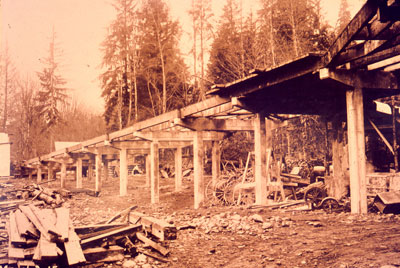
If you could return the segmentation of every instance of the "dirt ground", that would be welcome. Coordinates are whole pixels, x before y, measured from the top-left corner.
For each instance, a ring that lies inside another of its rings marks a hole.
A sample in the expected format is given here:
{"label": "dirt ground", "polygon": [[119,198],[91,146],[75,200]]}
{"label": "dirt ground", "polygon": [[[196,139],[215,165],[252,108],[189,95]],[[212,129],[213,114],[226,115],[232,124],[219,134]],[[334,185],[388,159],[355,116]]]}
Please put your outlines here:
{"label": "dirt ground", "polygon": [[[134,258],[127,257],[124,261],[103,265],[108,267],[242,267],[400,267],[400,217],[395,215],[382,215],[378,214],[356,215],[348,213],[336,213],[328,214],[322,211],[292,211],[261,209],[250,209],[238,207],[203,207],[197,210],[193,210],[193,183],[189,177],[184,179],[184,191],[174,192],[174,179],[160,179],[160,204],[150,204],[150,189],[145,186],[145,178],[141,176],[129,177],[128,196],[119,197],[119,178],[111,178],[103,183],[100,196],[96,197],[83,193],[77,193],[63,204],[70,208],[73,225],[94,224],[108,219],[120,211],[132,205],[139,206],[136,210],[174,223],[177,227],[190,226],[197,227],[179,230],[176,240],[169,241],[166,245],[170,249],[169,263],[163,263],[148,257]],[[16,185],[31,184],[28,180],[18,179],[11,182]],[[84,180],[84,188],[94,189],[94,181]],[[75,185],[74,179],[68,179],[67,188],[73,190]],[[52,182],[49,187],[57,188],[60,182]]]}

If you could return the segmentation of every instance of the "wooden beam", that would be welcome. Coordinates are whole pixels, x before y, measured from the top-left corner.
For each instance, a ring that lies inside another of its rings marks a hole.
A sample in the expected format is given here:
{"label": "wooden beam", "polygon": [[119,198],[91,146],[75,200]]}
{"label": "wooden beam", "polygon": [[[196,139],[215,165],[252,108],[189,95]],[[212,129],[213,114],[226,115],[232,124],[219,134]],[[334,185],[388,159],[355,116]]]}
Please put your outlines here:
{"label": "wooden beam", "polygon": [[369,56],[354,60],[354,61],[350,62],[349,66],[351,70],[352,69],[361,68],[374,63],[377,62],[396,56],[400,54],[400,44],[395,46],[375,53],[370,55]]}
{"label": "wooden beam", "polygon": [[193,144],[193,154],[194,176],[194,208],[196,209],[200,208],[201,203],[204,201],[205,191],[205,186],[203,173],[204,171],[204,153],[203,132],[201,131],[196,131],[195,134]]}
{"label": "wooden beam", "polygon": [[127,195],[128,179],[128,172],[127,153],[127,149],[123,148],[120,152],[120,196],[125,196]]}
{"label": "wooden beam", "polygon": [[371,119],[368,119],[369,122],[373,128],[377,133],[382,140],[394,156],[394,151],[392,146],[391,145],[387,140],[383,134],[379,129],[373,122]]}
{"label": "wooden beam", "polygon": [[152,142],[151,145],[150,149],[151,165],[151,202],[152,204],[157,203],[159,203],[159,144],[156,142]]}
{"label": "wooden beam", "polygon": [[109,174],[109,161],[108,159],[104,159],[103,157],[103,167],[104,181],[108,181],[109,177],[108,178]]}
{"label": "wooden beam", "polygon": [[365,89],[399,89],[397,78],[394,74],[382,71],[367,71],[357,70],[359,71],[352,70],[348,70],[330,69],[326,68],[319,71],[320,79],[325,79],[329,78],[344,84],[350,87],[354,87],[358,86]]}
{"label": "wooden beam", "polygon": [[349,45],[352,40],[354,40],[358,33],[366,26],[376,13],[378,9],[378,0],[368,0],[355,16],[353,18],[350,22],[343,30],[329,49],[327,54],[322,61],[327,65],[331,65],[331,66],[336,64],[336,59],[345,48]]}
{"label": "wooden beam", "polygon": [[176,118],[174,120],[174,124],[193,130],[200,131],[253,131],[253,125],[251,120],[227,119],[219,119],[197,118],[188,118],[182,119]]}
{"label": "wooden beam", "polygon": [[383,36],[383,32],[384,33],[386,29],[390,27],[392,23],[390,22],[382,22],[376,19],[372,22],[364,27],[361,31],[354,36],[355,41],[356,40],[386,40],[388,36]]}
{"label": "wooden beam", "polygon": [[399,63],[400,61],[400,55],[399,55],[392,57],[369,65],[367,66],[368,70],[371,70],[382,69],[388,66]]}
{"label": "wooden beam", "polygon": [[[150,140],[157,140],[158,142],[165,141],[193,141],[194,135],[195,137],[195,132],[193,131],[171,131],[155,132],[151,132],[143,131],[141,132],[136,132],[132,134],[135,136],[143,139]],[[203,139],[208,141],[213,140],[222,140],[224,136],[224,134],[223,133],[213,132],[204,132],[203,135]]]}
{"label": "wooden beam", "polygon": [[78,158],[76,164],[76,188],[81,189],[83,185],[82,174],[82,158]]}
{"label": "wooden beam", "polygon": [[336,65],[340,65],[345,63],[359,58],[364,57],[372,53],[378,49],[382,46],[388,41],[385,40],[369,40],[357,46],[348,49],[337,56],[336,61]]}
{"label": "wooden beam", "polygon": [[366,166],[365,143],[363,112],[363,95],[361,87],[358,87],[353,90],[346,91],[348,134],[349,158],[350,180],[351,208],[351,213],[367,213],[366,177]]}
{"label": "wooden beam", "polygon": [[256,193],[256,204],[261,205],[266,205],[267,201],[267,178],[266,169],[267,171],[266,162],[266,154],[267,150],[266,137],[266,126],[265,115],[261,114],[257,114],[254,123],[254,136],[255,142],[254,140],[255,154],[255,171]]}
{"label": "wooden beam", "polygon": [[175,191],[181,191],[182,189],[182,151],[182,147],[178,147],[175,151]]}
{"label": "wooden beam", "polygon": [[54,178],[53,179],[54,174],[53,169],[54,164],[52,163],[48,163],[48,180],[49,182],[53,180]]}

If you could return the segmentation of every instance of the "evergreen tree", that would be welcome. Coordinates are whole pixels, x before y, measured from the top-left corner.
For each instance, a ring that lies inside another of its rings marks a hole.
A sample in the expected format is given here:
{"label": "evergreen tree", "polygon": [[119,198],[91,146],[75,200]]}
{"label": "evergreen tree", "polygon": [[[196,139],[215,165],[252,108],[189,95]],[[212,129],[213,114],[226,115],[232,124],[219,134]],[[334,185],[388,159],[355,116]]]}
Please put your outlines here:
{"label": "evergreen tree", "polygon": [[340,5],[337,23],[336,24],[336,33],[338,36],[347,25],[350,21],[351,19],[351,15],[349,9],[349,5],[347,1],[348,0],[341,0]]}
{"label": "evergreen tree", "polygon": [[67,97],[67,88],[64,87],[66,82],[59,73],[59,64],[56,59],[56,56],[58,52],[55,42],[55,33],[53,28],[53,30],[49,48],[49,56],[43,60],[44,66],[42,72],[37,72],[41,87],[38,96],[38,100],[39,104],[37,108],[39,109],[39,114],[44,121],[45,125],[44,131],[48,131],[50,134],[50,150],[53,150],[53,139],[52,141],[53,134],[52,130],[54,126],[60,123],[61,119],[59,111],[59,105],[65,102]]}
{"label": "evergreen tree", "polygon": [[131,123],[132,119],[138,120],[139,115],[138,106],[138,95],[137,74],[138,70],[137,29],[137,15],[136,2],[132,0],[115,0],[113,5],[117,13],[115,20],[112,22],[108,29],[108,34],[102,44],[103,59],[102,66],[107,70],[101,75],[102,89],[103,87],[102,97],[104,97],[106,103],[104,117],[109,129],[121,129]]}
{"label": "evergreen tree", "polygon": [[177,46],[180,35],[180,27],[177,21],[174,21],[170,18],[168,6],[161,0],[145,0],[139,14],[139,26],[140,40],[139,44],[141,81],[145,83],[144,87],[147,89],[148,97],[147,102],[143,102],[142,106],[153,116],[160,114],[175,108],[183,103],[176,98],[186,86],[186,81],[181,79],[187,79],[187,67],[184,63]]}

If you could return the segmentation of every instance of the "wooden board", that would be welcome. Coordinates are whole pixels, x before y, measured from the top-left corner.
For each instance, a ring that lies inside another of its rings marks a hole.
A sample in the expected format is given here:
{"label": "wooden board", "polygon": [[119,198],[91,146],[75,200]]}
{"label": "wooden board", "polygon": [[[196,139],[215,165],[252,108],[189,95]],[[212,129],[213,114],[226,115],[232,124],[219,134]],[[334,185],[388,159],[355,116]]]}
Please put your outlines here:
{"label": "wooden board", "polygon": [[10,234],[9,238],[11,242],[12,245],[15,246],[20,247],[25,245],[26,241],[26,239],[25,238],[21,236],[20,232],[19,232],[16,220],[15,214],[16,213],[12,212],[10,214]]}
{"label": "wooden board", "polygon": [[19,208],[24,214],[34,225],[39,231],[41,234],[41,236],[45,236],[47,240],[51,240],[52,238],[52,237],[43,226],[35,214],[34,214],[29,206],[20,206]]}
{"label": "wooden board", "polygon": [[80,226],[75,226],[74,228],[75,232],[79,235],[89,234],[91,233],[109,229],[119,227],[125,227],[129,225],[126,223],[115,223],[113,224],[99,224]]}
{"label": "wooden board", "polygon": [[120,261],[124,259],[124,248],[114,245],[107,248],[98,247],[85,249],[83,252],[86,259],[88,263],[105,262],[109,262]]}
{"label": "wooden board", "polygon": [[56,218],[55,214],[52,209],[39,209],[32,205],[28,205],[31,210],[36,216],[47,233],[49,233],[58,237],[62,236],[59,230],[55,227],[56,222]]}
{"label": "wooden board", "polygon": [[[61,235],[60,239],[64,242],[68,241],[70,231],[69,224],[70,223],[69,216],[69,209],[67,208],[61,207],[55,209],[56,217],[56,222],[55,226],[60,233]],[[75,233],[73,230],[72,231]]]}
{"label": "wooden board", "polygon": [[159,252],[164,256],[166,256],[169,252],[169,250],[153,241],[148,238],[143,234],[141,233],[136,233],[136,235],[138,239]]}
{"label": "wooden board", "polygon": [[35,249],[33,260],[40,261],[49,261],[57,259],[60,251],[55,243],[51,242],[41,235],[40,239],[39,240],[38,245]]}
{"label": "wooden board", "polygon": [[72,225],[69,220],[69,226],[68,230],[69,232],[68,236],[69,238],[68,240],[64,242],[65,252],[67,257],[68,265],[72,266],[73,265],[81,263],[84,263],[86,260],[81,247],[80,243],[80,239],[76,233],[75,232]]}
{"label": "wooden board", "polygon": [[110,232],[86,239],[82,240],[81,242],[81,246],[84,247],[89,245],[90,244],[99,242],[103,242],[106,240],[112,240],[120,237],[124,237],[125,235],[129,235],[134,233],[140,229],[142,225],[130,225],[126,227],[122,227],[116,230]]}
{"label": "wooden board", "polygon": [[134,212],[130,214],[132,218],[132,223],[139,223],[141,224],[143,229],[147,232],[149,232],[155,236],[160,239],[160,241],[176,239],[177,231],[176,227],[174,225],[170,224],[163,220],[158,219],[138,212]]}
{"label": "wooden board", "polygon": [[28,237],[35,238],[39,238],[40,236],[39,232],[38,231],[25,215],[19,209],[15,211],[15,216],[17,224],[18,229],[22,237],[23,235],[26,239]]}

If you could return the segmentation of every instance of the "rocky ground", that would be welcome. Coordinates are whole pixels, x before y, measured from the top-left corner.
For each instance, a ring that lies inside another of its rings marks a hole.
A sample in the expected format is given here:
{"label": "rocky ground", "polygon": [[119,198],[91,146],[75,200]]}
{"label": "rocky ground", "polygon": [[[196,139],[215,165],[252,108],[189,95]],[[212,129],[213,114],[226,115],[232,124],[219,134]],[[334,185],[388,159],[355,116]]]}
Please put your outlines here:
{"label": "rocky ground", "polygon": [[[167,243],[170,253],[167,264],[142,255],[131,257],[127,256],[124,261],[103,265],[107,267],[228,267],[301,267],[400,267],[400,217],[395,215],[382,215],[378,214],[356,215],[348,213],[336,213],[328,214],[322,211],[291,211],[262,209],[250,209],[239,207],[203,207],[197,210],[193,210],[193,182],[187,177],[184,182],[184,191],[174,192],[174,179],[161,179],[160,204],[150,204],[150,190],[144,186],[144,177],[136,176],[129,179],[128,195],[123,197],[118,196],[119,189],[118,178],[110,179],[103,183],[100,196],[96,197],[83,193],[75,194],[63,204],[71,209],[71,217],[76,225],[81,225],[97,223],[108,219],[120,211],[132,205],[138,205],[137,211],[172,222],[178,227],[187,227],[178,231],[178,238]],[[85,181],[84,188],[94,189],[94,181]],[[15,185],[32,183],[25,180],[14,180]],[[74,182],[71,178],[67,184],[67,188],[74,189]],[[49,187],[57,187],[60,182],[55,182]]]}

